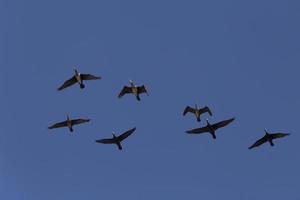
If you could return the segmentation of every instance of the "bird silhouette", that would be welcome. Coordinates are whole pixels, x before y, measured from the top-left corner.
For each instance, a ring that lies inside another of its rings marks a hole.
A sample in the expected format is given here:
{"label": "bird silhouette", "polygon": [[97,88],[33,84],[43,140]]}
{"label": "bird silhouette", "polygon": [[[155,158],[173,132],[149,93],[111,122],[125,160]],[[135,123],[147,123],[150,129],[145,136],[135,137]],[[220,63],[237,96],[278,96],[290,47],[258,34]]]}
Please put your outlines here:
{"label": "bird silhouette", "polygon": [[137,128],[132,128],[134,129],[131,129],[118,136],[116,136],[116,134],[114,132],[112,133],[113,137],[108,139],[102,139],[96,140],[97,143],[108,144],[115,144],[117,145],[119,150],[122,150],[122,147],[121,142],[133,133],[136,129]]}
{"label": "bird silhouette", "polygon": [[210,124],[206,118],[207,125],[205,127],[197,128],[190,130],[186,131],[186,133],[193,134],[198,134],[205,133],[207,132],[211,134],[214,139],[216,139],[216,134],[215,134],[217,129],[221,128],[226,126],[235,120],[235,118],[230,118],[232,119],[225,120],[214,124]]}
{"label": "bird silhouette", "polygon": [[291,134],[287,133],[268,133],[267,129],[265,129],[265,135],[254,143],[254,144],[249,147],[248,149],[251,149],[259,146],[267,142],[269,142],[271,146],[274,146],[273,140],[279,138],[285,137]]}

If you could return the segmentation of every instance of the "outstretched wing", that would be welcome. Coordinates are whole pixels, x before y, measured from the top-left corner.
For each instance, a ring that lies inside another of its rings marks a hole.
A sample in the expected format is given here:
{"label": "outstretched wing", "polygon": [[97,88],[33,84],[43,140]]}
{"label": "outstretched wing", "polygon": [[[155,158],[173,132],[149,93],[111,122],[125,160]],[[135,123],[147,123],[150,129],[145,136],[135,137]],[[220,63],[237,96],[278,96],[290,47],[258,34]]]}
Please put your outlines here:
{"label": "outstretched wing", "polygon": [[191,112],[191,113],[195,113],[195,109],[194,109],[189,106],[187,106],[184,110],[183,115],[186,115],[186,113]]}
{"label": "outstretched wing", "polygon": [[216,130],[223,127],[227,126],[229,124],[234,121],[235,118],[231,118],[231,119],[226,120],[216,123],[212,125],[213,129]]}
{"label": "outstretched wing", "polygon": [[120,93],[119,93],[118,97],[120,98],[126,94],[128,93],[132,93],[131,87],[124,86]]}
{"label": "outstretched wing", "polygon": [[91,120],[89,119],[74,119],[76,120],[72,120],[72,125],[75,125],[88,122]]}
{"label": "outstretched wing", "polygon": [[51,129],[55,128],[59,128],[67,126],[67,121],[62,121],[64,122],[60,122],[53,125],[47,128]]}
{"label": "outstretched wing", "polygon": [[291,134],[287,133],[272,133],[274,134],[270,134],[273,140],[274,139],[285,137]]}
{"label": "outstretched wing", "polygon": [[208,108],[210,107],[205,106],[207,107],[205,107],[201,109],[200,108],[200,113],[203,113],[208,112],[211,117],[212,115],[212,113],[210,109]]}
{"label": "outstretched wing", "polygon": [[72,78],[64,82],[63,85],[58,88],[59,91],[72,85],[76,83],[77,81],[76,77],[74,75]]}
{"label": "outstretched wing", "polygon": [[89,74],[81,74],[81,79],[84,80],[94,80],[101,79],[101,77],[100,76],[96,76]]}
{"label": "outstretched wing", "polygon": [[199,134],[207,132],[209,132],[209,129],[206,125],[205,127],[197,128],[186,131],[186,133],[193,134]]}
{"label": "outstretched wing", "polygon": [[262,137],[262,138],[258,140],[252,145],[247,149],[253,149],[251,148],[257,147],[263,144],[268,141],[266,137]]}
{"label": "outstretched wing", "polygon": [[117,137],[118,141],[122,141],[123,140],[132,134],[136,129],[137,128],[132,128],[134,129],[131,129],[125,132],[119,136]]}
{"label": "outstretched wing", "polygon": [[107,144],[111,144],[115,143],[115,140],[113,139],[100,139],[95,141],[98,143]]}
{"label": "outstretched wing", "polygon": [[137,87],[137,90],[139,94],[142,93],[147,93],[145,94],[149,95],[144,85]]}

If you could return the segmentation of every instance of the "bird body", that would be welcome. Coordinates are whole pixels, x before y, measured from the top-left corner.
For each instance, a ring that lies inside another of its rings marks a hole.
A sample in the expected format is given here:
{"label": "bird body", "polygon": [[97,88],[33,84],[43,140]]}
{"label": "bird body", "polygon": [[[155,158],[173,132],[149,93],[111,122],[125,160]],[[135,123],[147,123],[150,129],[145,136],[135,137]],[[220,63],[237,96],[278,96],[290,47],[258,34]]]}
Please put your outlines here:
{"label": "bird body", "polygon": [[291,134],[287,133],[269,133],[265,128],[265,135],[254,143],[254,144],[249,147],[248,149],[251,149],[259,146],[267,142],[269,142],[270,146],[274,146],[273,140],[279,138],[285,137]]}
{"label": "bird body", "polygon": [[207,121],[209,120],[206,120],[207,124],[205,127],[196,128],[191,130],[186,131],[186,133],[193,134],[198,134],[205,133],[207,132],[211,134],[214,139],[216,139],[216,134],[215,134],[217,129],[227,126],[229,124],[234,121],[235,118],[231,118],[231,119],[226,120],[213,124],[211,124]]}

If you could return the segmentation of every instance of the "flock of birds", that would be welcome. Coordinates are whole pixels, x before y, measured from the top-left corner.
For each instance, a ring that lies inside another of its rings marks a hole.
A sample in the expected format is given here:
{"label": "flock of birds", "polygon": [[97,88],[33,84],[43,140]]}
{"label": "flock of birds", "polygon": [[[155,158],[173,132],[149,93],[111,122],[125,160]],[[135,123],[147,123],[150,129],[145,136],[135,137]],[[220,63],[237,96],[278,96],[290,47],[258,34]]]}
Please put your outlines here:
{"label": "flock of birds", "polygon": [[[216,130],[224,127],[228,125],[236,119],[234,118],[229,119],[212,124],[209,123],[208,119],[206,119],[206,126],[189,130],[185,133],[191,134],[195,134],[210,133],[215,140],[216,138]],[[85,88],[84,81],[93,80],[98,80],[102,78],[100,76],[96,76],[89,74],[80,74],[75,68],[75,74],[68,80],[63,83],[58,89],[60,91],[77,83],[78,83],[81,89]],[[144,93],[148,95],[145,85],[137,86],[130,79],[130,86],[124,86],[117,97],[121,98],[126,94],[133,94],[139,102],[141,99],[140,94]],[[136,129],[135,127],[126,131],[118,136],[113,131],[112,138],[109,138],[96,140],[97,143],[108,144],[113,144],[117,145],[118,149],[122,150],[121,142],[133,133]],[[249,147],[249,149],[256,147],[268,142],[272,146],[274,146],[273,140],[284,137],[290,135],[289,133],[269,133],[265,128],[265,135],[261,138],[257,140],[254,144]],[[73,132],[73,126],[80,124],[89,122],[91,119],[70,119],[68,115],[66,120],[62,122],[56,123],[47,128],[51,129],[65,127],[69,128],[70,132]],[[195,105],[195,108],[188,106],[184,109],[183,115],[185,116],[187,113],[191,113],[195,115],[197,121],[200,122],[202,114],[207,113],[212,117],[212,113],[209,107],[206,106],[202,108]]]}

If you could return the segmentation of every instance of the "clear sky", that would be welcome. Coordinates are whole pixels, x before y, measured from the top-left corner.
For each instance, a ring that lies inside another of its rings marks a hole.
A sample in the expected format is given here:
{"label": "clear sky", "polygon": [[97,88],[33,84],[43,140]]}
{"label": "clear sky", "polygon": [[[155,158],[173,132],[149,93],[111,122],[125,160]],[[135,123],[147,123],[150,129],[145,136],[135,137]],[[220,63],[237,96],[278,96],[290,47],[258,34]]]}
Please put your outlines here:
{"label": "clear sky", "polygon": [[[96,200],[100,199],[149,200],[157,199],[254,200],[264,199],[281,200],[300,200],[299,114],[300,110],[299,78],[300,70],[300,2],[290,0],[255,0],[251,1],[229,0],[184,1],[172,0],[141,1],[137,0],[69,0],[42,1],[38,0],[0,0],[0,103],[0,199],[13,200]],[[204,116],[215,122],[236,116],[236,122],[217,132],[217,141],[209,135],[186,135],[185,130],[202,126],[204,122],[198,123],[192,115],[182,116],[183,107],[196,104],[211,107],[214,117]],[[75,67],[82,72],[102,76],[103,80],[86,83],[86,88],[81,91],[77,85],[60,92],[56,90],[64,81],[72,76]],[[119,92],[129,79],[147,86],[150,96],[142,96],[142,102],[136,101],[133,96],[125,96],[121,99],[116,98]],[[264,127],[273,132],[281,131],[293,133],[289,137],[275,141],[275,147],[271,148],[268,144],[252,150],[246,149],[264,134]],[[115,145],[95,144],[96,139],[110,137],[112,131],[120,133],[136,126],[137,131],[123,143],[123,151],[119,151]],[[48,125],[65,119],[67,114],[74,118],[81,117],[92,119],[90,123],[75,127],[74,134],[70,134],[67,129],[47,130]]]}

